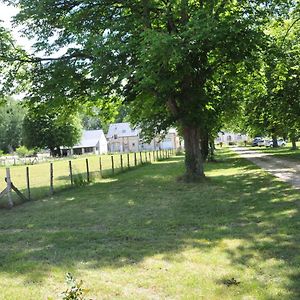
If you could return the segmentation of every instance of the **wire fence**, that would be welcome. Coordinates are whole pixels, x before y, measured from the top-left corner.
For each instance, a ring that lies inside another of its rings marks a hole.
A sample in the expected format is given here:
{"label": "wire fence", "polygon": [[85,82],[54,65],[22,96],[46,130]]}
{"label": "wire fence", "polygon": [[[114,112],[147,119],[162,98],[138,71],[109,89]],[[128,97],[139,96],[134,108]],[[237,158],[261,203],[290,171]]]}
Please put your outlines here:
{"label": "wire fence", "polygon": [[175,154],[174,150],[162,150],[106,155],[95,155],[70,159],[57,160],[55,159],[49,162],[44,162],[37,164],[28,166],[24,165],[22,166],[0,167],[0,207],[10,207],[24,202],[24,200],[34,200],[53,195],[61,190],[75,186],[82,186],[102,179],[103,178],[110,177],[133,168],[152,162],[166,159]]}

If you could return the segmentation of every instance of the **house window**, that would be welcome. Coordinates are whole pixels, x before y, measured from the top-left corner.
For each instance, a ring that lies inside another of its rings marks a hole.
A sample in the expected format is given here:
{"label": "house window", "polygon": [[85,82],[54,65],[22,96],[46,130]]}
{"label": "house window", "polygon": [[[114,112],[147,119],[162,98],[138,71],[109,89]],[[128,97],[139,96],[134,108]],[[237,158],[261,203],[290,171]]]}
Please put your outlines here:
{"label": "house window", "polygon": [[232,141],[232,138],[230,134],[227,138],[227,142],[228,140],[229,142]]}
{"label": "house window", "polygon": [[135,143],[132,143],[133,148],[135,145]]}
{"label": "house window", "polygon": [[113,136],[115,140],[116,138],[117,140],[118,136],[116,134]]}
{"label": "house window", "polygon": [[126,133],[126,130],[122,130],[122,133]]}

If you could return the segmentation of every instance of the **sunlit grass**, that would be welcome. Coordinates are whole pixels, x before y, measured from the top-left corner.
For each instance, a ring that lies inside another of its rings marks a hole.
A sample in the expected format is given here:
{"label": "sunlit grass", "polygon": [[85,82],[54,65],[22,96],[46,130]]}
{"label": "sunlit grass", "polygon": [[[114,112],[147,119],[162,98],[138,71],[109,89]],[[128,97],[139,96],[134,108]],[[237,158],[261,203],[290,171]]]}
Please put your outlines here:
{"label": "sunlit grass", "polygon": [[[49,195],[50,191],[50,162],[42,162],[44,163],[26,166],[11,166],[10,169],[12,181],[16,187],[27,195],[26,167],[29,167],[30,179],[31,197],[34,199],[39,199]],[[90,155],[88,156],[80,156],[70,159],[72,162],[72,166],[73,178],[79,175],[83,180],[87,179],[86,159],[88,159],[90,176],[90,180],[96,182],[101,180],[99,155]],[[54,192],[71,186],[69,166],[69,159],[57,159],[53,161],[54,179]],[[112,175],[112,166],[111,155],[101,155],[102,173],[103,176]],[[143,152],[141,157],[139,152],[136,155],[137,164],[141,164],[141,158],[142,156],[142,163],[153,159],[153,152]],[[0,193],[6,186],[5,180],[6,174],[6,167],[0,167]],[[114,163],[115,173],[121,172],[121,156],[115,153],[114,158]],[[122,157],[124,170],[128,169],[128,161],[127,154],[123,154]],[[135,165],[134,153],[129,153],[129,166],[134,167]],[[6,204],[7,200],[2,198],[0,201],[0,206]],[[18,202],[18,198],[14,194],[14,200]],[[159,153],[155,153],[155,158],[160,155]]]}
{"label": "sunlit grass", "polygon": [[253,150],[257,150],[265,153],[272,154],[280,158],[287,159],[292,161],[296,161],[300,162],[300,142],[297,142],[297,145],[298,149],[294,150],[291,149],[292,145],[291,143],[287,143],[287,145],[283,147],[274,148],[270,147],[253,147]]}
{"label": "sunlit grass", "polygon": [[[67,190],[54,197],[28,203],[10,210],[0,210],[0,274],[1,288],[0,299],[59,299],[60,293],[67,288],[64,282],[65,272],[71,272],[78,280],[82,279],[91,299],[296,299],[300,297],[299,281],[300,260],[299,237],[300,228],[299,209],[299,193],[226,149],[218,151],[219,163],[211,163],[206,166],[207,181],[200,184],[189,184],[179,183],[174,179],[183,173],[183,157],[174,157],[168,162],[161,162],[118,175],[111,180],[72,190]],[[238,284],[227,284],[233,278]]]}

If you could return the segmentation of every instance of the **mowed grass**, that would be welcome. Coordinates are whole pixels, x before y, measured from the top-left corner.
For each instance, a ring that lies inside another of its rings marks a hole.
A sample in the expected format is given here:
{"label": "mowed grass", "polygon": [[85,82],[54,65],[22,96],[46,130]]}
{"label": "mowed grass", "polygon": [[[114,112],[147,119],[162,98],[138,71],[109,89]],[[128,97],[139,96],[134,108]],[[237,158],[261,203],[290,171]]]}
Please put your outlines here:
{"label": "mowed grass", "polygon": [[[60,190],[71,186],[69,166],[69,160],[72,160],[72,170],[74,179],[79,176],[83,181],[87,179],[86,159],[88,159],[89,165],[90,178],[93,182],[101,180],[99,155],[90,155],[88,156],[78,156],[77,158],[63,159],[57,159],[53,161],[53,177],[54,191],[60,191]],[[48,196],[50,192],[50,162],[42,162],[44,163],[26,166],[10,166],[11,178],[14,185],[26,195],[27,195],[26,167],[29,167],[30,179],[31,197],[34,199],[39,199],[42,197]],[[111,175],[112,169],[111,155],[101,155],[102,173],[103,176]],[[6,186],[5,178],[6,176],[6,167],[0,167],[0,193]],[[120,155],[114,154],[114,163],[115,173],[121,172],[121,159]],[[145,162],[147,157],[147,161],[149,161],[149,154],[152,161],[153,159],[153,152],[142,152],[142,161]],[[132,168],[135,164],[134,153],[129,153],[129,164]],[[128,166],[128,161],[127,154],[122,154],[124,171]],[[0,207],[7,205],[7,198],[0,198]],[[140,153],[136,154],[138,165],[141,161]],[[19,200],[13,192],[14,201],[18,204]],[[159,156],[159,153],[155,153],[155,157]]]}
{"label": "mowed grass", "polygon": [[266,147],[251,147],[255,150],[257,150],[266,153],[271,154],[279,158],[286,159],[293,161],[299,162],[300,164],[300,142],[297,142],[297,145],[298,149],[294,150],[291,149],[292,145],[291,143],[287,143],[287,145],[283,147],[276,148]]}
{"label": "mowed grass", "polygon": [[[183,173],[183,157],[175,157],[169,160],[145,166],[89,186],[65,191],[52,198],[31,202],[10,210],[0,210],[0,280],[1,284],[0,299],[60,299],[62,291],[66,290],[65,273],[70,272],[79,280],[83,280],[83,286],[88,289],[87,299],[267,299],[300,299],[300,258],[299,237],[300,229],[299,204],[299,191],[293,190],[290,186],[275,179],[245,160],[237,157],[226,149],[218,150],[219,163],[211,163],[206,166],[207,181],[200,184],[187,184],[176,182],[175,177]],[[236,280],[237,284],[225,284]]]}

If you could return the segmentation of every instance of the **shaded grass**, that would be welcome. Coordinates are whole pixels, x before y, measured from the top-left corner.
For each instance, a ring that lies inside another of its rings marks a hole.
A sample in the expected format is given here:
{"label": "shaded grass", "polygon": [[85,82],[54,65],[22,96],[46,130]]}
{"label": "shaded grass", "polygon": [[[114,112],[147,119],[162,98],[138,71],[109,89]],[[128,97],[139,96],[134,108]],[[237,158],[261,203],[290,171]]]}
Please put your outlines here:
{"label": "shaded grass", "polygon": [[[87,187],[66,191],[55,197],[25,204],[10,211],[0,211],[0,277],[2,288],[0,299],[35,299],[59,298],[60,292],[65,291],[64,274],[70,271],[79,279],[83,279],[91,299],[296,299],[300,298],[299,281],[300,254],[299,243],[299,193],[224,148],[218,152],[222,162],[208,164],[205,169],[210,180],[201,184],[187,184],[175,182],[174,178],[183,173],[183,158],[179,157],[149,165]],[[241,284],[230,286],[223,283],[235,278]]]}

